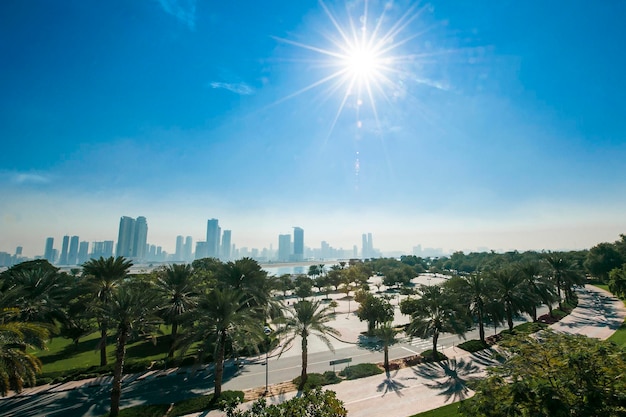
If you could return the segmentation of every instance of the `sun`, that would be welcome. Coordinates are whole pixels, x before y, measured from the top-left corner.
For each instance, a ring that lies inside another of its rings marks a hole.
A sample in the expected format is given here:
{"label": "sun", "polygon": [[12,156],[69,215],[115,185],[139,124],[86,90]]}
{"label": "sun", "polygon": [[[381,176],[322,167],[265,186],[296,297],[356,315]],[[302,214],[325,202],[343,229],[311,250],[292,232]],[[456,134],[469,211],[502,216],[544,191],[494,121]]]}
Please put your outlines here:
{"label": "sun", "polygon": [[375,79],[378,71],[382,68],[382,61],[374,50],[370,49],[365,46],[357,46],[348,53],[342,63],[347,68],[350,75],[362,81],[371,80]]}

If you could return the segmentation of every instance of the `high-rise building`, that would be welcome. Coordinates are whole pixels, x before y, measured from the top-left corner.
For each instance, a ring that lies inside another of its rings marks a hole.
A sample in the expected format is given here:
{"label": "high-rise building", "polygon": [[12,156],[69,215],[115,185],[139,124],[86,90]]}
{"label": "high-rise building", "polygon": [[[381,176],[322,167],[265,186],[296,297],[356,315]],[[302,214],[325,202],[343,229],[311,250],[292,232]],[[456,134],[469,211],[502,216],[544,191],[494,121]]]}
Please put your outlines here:
{"label": "high-rise building", "polygon": [[192,246],[193,242],[191,236],[187,236],[185,239],[184,249],[183,250],[184,258],[183,258],[186,262],[190,262],[193,260],[192,255],[193,248]]}
{"label": "high-rise building", "polygon": [[143,260],[146,258],[148,225],[145,217],[140,216],[136,219],[124,215],[120,220],[116,256],[123,256],[129,258],[134,258],[139,260]]}
{"label": "high-rise building", "polygon": [[298,227],[294,227],[293,236],[294,243],[293,254],[293,259],[296,261],[302,261],[304,258],[304,232],[302,228]]}
{"label": "high-rise building", "polygon": [[184,246],[184,239],[182,235],[178,235],[176,238],[176,246],[174,258],[175,261],[180,261],[184,260],[183,250]]}
{"label": "high-rise building", "polygon": [[371,258],[375,256],[372,239],[372,235],[373,234],[369,233],[367,234],[363,234],[362,237],[362,249],[361,256],[364,260],[365,259]]}
{"label": "high-rise building", "polygon": [[21,246],[17,246],[15,252],[15,256],[18,257],[22,255],[23,247]]}
{"label": "high-rise building", "polygon": [[222,236],[221,255],[221,259],[226,260],[226,261],[230,260],[231,254],[231,230],[224,230]]}
{"label": "high-rise building", "polygon": [[79,237],[77,236],[72,236],[70,240],[67,263],[69,265],[76,265],[77,263],[78,257]]}
{"label": "high-rise building", "polygon": [[282,234],[284,235],[279,235],[278,248],[278,256],[277,260],[280,262],[285,262],[290,260],[291,250],[291,235],[287,234]]}
{"label": "high-rise building", "polygon": [[207,221],[207,238],[206,242],[207,252],[206,256],[208,257],[219,258],[220,238],[220,228],[218,222],[218,220],[213,218]]}
{"label": "high-rise building", "polygon": [[51,264],[55,263],[55,256],[53,246],[54,242],[54,238],[49,236],[46,240],[45,250],[44,254],[44,258]]}
{"label": "high-rise building", "polygon": [[207,252],[207,242],[199,241],[201,242],[196,242],[195,257],[195,259],[200,259],[208,257]]}
{"label": "high-rise building", "polygon": [[113,253],[113,241],[102,241],[98,242],[93,242],[92,246],[92,250],[91,257],[97,259],[101,257],[106,258],[113,256],[112,251]]}
{"label": "high-rise building", "polygon": [[68,265],[68,255],[69,241],[70,237],[66,234],[63,238],[62,245],[61,254],[59,260],[59,265]]}
{"label": "high-rise building", "polygon": [[123,216],[120,220],[119,230],[117,244],[116,252],[116,256],[123,256],[129,258],[133,256],[133,248],[135,225],[135,219],[127,216]]}
{"label": "high-rise building", "polygon": [[78,261],[77,259],[78,264],[82,264],[89,260],[89,242],[85,241],[81,241],[79,245],[78,256],[77,254]]}
{"label": "high-rise building", "polygon": [[146,218],[142,216],[138,216],[135,222],[135,227],[133,247],[133,257],[139,260],[145,260],[146,256],[147,246],[147,241],[148,227]]}

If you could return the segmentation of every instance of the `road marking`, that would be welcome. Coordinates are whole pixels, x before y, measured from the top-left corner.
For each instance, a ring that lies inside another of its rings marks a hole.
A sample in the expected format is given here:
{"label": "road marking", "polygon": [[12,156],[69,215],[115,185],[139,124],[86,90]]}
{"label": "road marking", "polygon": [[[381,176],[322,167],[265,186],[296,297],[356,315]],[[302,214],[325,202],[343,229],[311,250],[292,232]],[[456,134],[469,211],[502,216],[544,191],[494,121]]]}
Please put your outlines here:
{"label": "road marking", "polygon": [[401,346],[401,348],[413,354],[418,355],[419,353],[409,349],[403,346]]}

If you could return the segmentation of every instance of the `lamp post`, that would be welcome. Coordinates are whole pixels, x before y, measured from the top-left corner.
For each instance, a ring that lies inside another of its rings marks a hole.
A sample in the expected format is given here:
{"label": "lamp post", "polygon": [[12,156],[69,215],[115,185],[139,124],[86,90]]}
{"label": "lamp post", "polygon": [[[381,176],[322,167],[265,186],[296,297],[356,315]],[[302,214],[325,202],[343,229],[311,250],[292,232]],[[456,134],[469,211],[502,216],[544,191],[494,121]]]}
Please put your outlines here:
{"label": "lamp post", "polygon": [[266,337],[266,359],[265,364],[266,368],[265,389],[264,395],[265,397],[268,393],[269,369],[269,355],[270,341],[269,336],[272,332],[271,328],[267,326],[265,326],[263,331]]}

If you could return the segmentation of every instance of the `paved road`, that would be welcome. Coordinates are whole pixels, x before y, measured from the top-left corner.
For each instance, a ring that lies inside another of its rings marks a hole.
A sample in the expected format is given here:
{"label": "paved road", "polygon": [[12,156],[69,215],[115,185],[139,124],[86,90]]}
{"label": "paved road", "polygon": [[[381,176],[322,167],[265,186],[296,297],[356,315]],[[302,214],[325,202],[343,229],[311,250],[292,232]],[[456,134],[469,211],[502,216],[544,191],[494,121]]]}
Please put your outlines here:
{"label": "paved road", "polygon": [[[83,381],[60,385],[39,387],[17,396],[8,397],[0,400],[0,416],[99,416],[108,412],[110,389],[110,380],[105,378],[87,383]],[[177,370],[170,373],[150,373],[128,376],[123,383],[122,407],[144,403],[157,403],[170,402],[211,392],[213,385],[213,374],[209,367],[193,373],[188,369]],[[322,372],[332,369],[328,362],[333,359],[352,358],[352,364],[367,362],[382,362],[382,352],[356,343],[366,326],[352,314],[348,314],[347,301],[340,301],[337,317],[333,325],[341,331],[347,342],[333,341],[335,353],[328,351],[324,344],[311,337],[308,372]],[[265,385],[265,357],[261,356],[247,363],[241,370],[231,364],[226,367],[224,389],[248,389]],[[272,356],[269,361],[269,384],[292,380],[300,371],[300,356],[299,341],[279,358]],[[390,349],[391,359],[409,356],[432,347],[429,340],[405,340]],[[464,351],[454,348],[463,340],[454,335],[442,335],[439,343],[450,358]],[[361,397],[346,393],[349,397],[340,396],[354,411],[360,410],[365,400],[355,400]],[[385,386],[378,377],[376,385],[383,384],[381,392],[401,392],[403,388],[399,386]],[[332,387],[346,391],[353,385],[344,382]],[[368,394],[372,401],[380,396],[376,390]],[[477,330],[466,335],[468,339],[477,338]],[[397,312],[396,321],[407,321]],[[613,311],[611,306],[605,313]]]}

